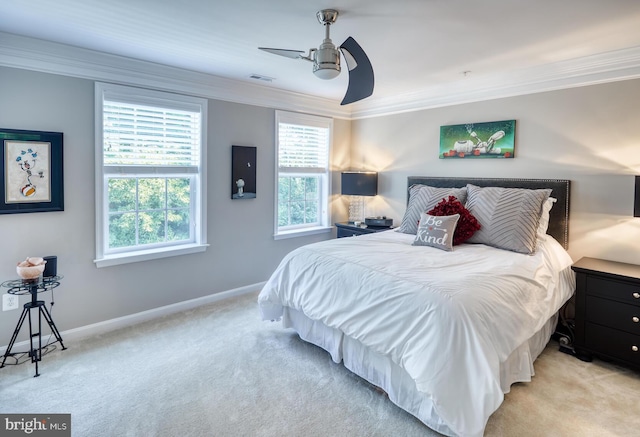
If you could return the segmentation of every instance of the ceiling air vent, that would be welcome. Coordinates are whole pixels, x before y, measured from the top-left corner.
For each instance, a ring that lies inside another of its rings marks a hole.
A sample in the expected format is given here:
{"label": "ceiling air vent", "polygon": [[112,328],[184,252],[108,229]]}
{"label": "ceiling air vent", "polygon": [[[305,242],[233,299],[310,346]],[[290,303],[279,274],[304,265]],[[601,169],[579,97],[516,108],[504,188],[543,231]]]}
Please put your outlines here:
{"label": "ceiling air vent", "polygon": [[249,77],[249,78],[266,82],[271,82],[275,79],[274,78],[257,74],[251,74]]}

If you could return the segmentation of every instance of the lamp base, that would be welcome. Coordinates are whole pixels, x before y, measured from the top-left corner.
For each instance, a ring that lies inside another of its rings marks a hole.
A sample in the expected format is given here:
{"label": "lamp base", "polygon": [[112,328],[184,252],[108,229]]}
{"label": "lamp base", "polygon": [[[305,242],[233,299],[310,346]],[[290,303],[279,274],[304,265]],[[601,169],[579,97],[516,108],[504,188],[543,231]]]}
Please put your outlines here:
{"label": "lamp base", "polygon": [[358,222],[364,222],[364,200],[363,196],[350,196],[349,203],[349,217],[348,221],[351,223]]}

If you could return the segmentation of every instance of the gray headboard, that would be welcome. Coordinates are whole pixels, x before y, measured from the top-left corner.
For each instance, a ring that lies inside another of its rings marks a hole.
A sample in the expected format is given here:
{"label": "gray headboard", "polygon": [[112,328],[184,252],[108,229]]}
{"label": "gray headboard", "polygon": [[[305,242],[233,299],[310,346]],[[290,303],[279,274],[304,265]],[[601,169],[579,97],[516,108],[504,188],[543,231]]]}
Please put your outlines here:
{"label": "gray headboard", "polygon": [[469,183],[481,187],[493,186],[511,188],[543,189],[548,188],[552,189],[551,197],[557,198],[557,200],[550,212],[550,216],[549,227],[547,232],[552,236],[567,249],[568,247],[569,208],[570,194],[570,181],[557,179],[527,179],[475,178],[410,176],[408,179],[408,188],[415,184],[420,184],[443,188],[462,187]]}

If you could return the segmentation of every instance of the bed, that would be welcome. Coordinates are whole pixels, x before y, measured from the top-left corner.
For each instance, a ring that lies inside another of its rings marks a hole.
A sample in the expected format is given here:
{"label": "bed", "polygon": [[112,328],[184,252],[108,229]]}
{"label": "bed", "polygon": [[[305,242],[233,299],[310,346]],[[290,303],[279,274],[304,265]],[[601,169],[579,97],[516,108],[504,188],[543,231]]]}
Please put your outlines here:
{"label": "bed", "polygon": [[[302,339],[328,350],[333,360],[386,392],[391,402],[415,416],[430,428],[449,436],[481,436],[488,419],[500,405],[514,382],[530,382],[534,374],[533,363],[545,347],[556,327],[559,310],[575,291],[575,279],[570,268],[572,261],[567,252],[570,184],[568,180],[409,177],[408,182],[408,205],[401,225],[394,230],[320,242],[298,248],[285,257],[263,288],[257,300],[263,320],[282,320],[284,328],[293,328]],[[482,226],[468,241],[448,249],[436,246],[415,244],[422,228],[411,215],[442,194],[455,193],[473,215],[477,217]],[[525,250],[513,242],[520,238],[516,231],[534,239]],[[521,229],[529,220],[535,227],[533,237]],[[508,209],[517,212],[517,220],[505,220]],[[508,232],[497,226],[511,226]],[[506,241],[497,241],[508,234]]]}

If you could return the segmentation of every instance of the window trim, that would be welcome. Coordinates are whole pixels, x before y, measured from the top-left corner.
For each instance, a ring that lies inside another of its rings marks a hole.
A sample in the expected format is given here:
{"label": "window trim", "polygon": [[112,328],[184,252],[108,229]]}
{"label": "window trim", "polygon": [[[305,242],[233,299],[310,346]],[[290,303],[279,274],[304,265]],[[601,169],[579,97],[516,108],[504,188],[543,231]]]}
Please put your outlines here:
{"label": "window trim", "polygon": [[[331,153],[333,146],[333,139],[334,131],[332,118],[300,113],[275,110],[275,172],[274,191],[275,195],[274,204],[274,239],[277,240],[311,235],[333,231],[330,222],[332,215],[331,214]],[[320,203],[325,211],[320,221],[320,225],[301,225],[294,228],[282,229],[278,226],[278,222],[279,178],[281,173],[279,163],[279,123],[297,124],[329,129],[327,152],[327,168],[323,171],[301,171],[301,169],[296,169],[290,168],[282,172],[282,174],[314,175],[323,175],[326,181],[322,189]]]}
{"label": "window trim", "polygon": [[[96,258],[94,262],[98,268],[206,251],[207,246],[207,219],[206,215],[207,177],[206,167],[208,106],[207,99],[139,88],[96,82],[95,87],[95,170]],[[176,172],[193,174],[196,183],[195,204],[191,206],[195,212],[193,218],[195,224],[194,240],[187,243],[170,243],[165,246],[125,251],[109,254],[105,253],[108,230],[108,222],[105,218],[108,198],[108,188],[106,182],[109,175],[120,174],[131,177],[173,176],[174,171],[164,168],[155,173],[147,168],[144,172],[139,172],[133,167],[119,169],[109,165],[111,172],[105,172],[103,156],[103,102],[106,95],[124,102],[181,108],[199,108],[201,136],[199,152],[200,160],[197,174],[188,169],[174,170]]]}

